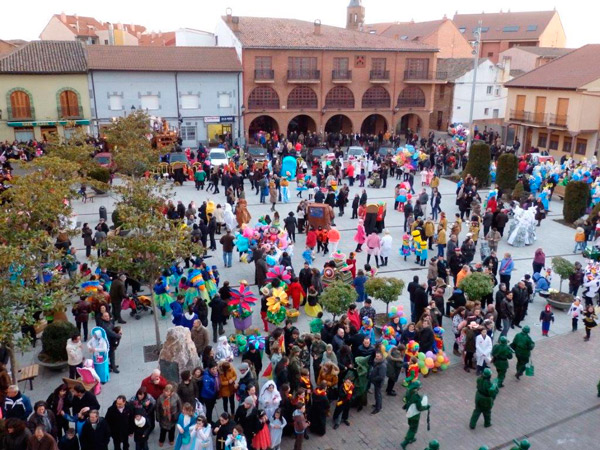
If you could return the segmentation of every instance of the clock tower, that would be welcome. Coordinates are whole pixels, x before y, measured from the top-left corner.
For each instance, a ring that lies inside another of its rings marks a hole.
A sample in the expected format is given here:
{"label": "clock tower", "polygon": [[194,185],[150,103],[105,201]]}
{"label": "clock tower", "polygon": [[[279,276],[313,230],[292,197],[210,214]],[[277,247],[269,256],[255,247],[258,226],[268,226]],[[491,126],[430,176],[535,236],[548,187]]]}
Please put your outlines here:
{"label": "clock tower", "polygon": [[364,23],[365,13],[365,9],[362,5],[362,0],[350,0],[349,6],[347,8],[347,21],[346,28],[352,30],[362,31]]}

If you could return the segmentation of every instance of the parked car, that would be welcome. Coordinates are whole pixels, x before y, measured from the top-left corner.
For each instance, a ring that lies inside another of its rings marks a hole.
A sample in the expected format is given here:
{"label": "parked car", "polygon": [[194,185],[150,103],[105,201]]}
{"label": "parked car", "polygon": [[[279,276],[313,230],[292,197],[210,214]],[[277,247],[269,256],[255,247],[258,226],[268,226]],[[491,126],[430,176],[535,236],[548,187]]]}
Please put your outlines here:
{"label": "parked car", "polygon": [[395,155],[396,151],[396,149],[392,147],[380,147],[378,151],[378,154],[383,157],[387,156],[388,155]]}
{"label": "parked car", "polygon": [[188,165],[189,165],[189,161],[186,154],[182,152],[173,152],[169,154],[169,164],[180,163],[184,163]]}
{"label": "parked car", "polygon": [[329,153],[330,153],[330,150],[324,147],[316,147],[312,149],[311,155],[311,159],[316,159],[314,158],[320,159],[322,158]]}
{"label": "parked car", "polygon": [[247,149],[247,152],[249,156],[251,156],[254,161],[263,161],[267,159],[267,151],[266,149],[262,147],[252,146]]}
{"label": "parked car", "polygon": [[108,152],[100,152],[102,153],[97,153],[94,157],[95,162],[99,164],[102,167],[109,169],[111,169],[114,165],[112,157],[112,154]]}
{"label": "parked car", "polygon": [[221,148],[211,148],[209,154],[209,160],[212,167],[216,167],[225,165],[228,163],[228,159],[225,150]]}
{"label": "parked car", "polygon": [[350,146],[346,154],[346,158],[348,159],[352,156],[353,158],[357,158],[366,157],[366,153],[363,147],[359,146]]}

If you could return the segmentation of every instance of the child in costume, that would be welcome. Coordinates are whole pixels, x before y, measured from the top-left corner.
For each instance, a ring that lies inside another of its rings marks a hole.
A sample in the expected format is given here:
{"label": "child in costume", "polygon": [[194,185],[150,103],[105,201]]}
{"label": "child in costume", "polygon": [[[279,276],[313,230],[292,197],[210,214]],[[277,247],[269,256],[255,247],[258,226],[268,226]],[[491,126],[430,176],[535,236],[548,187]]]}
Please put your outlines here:
{"label": "child in costume", "polygon": [[434,331],[434,341],[435,345],[433,349],[433,353],[436,354],[443,353],[445,349],[444,344],[443,338],[444,330],[442,327],[435,327],[433,331]]}
{"label": "child in costume", "polygon": [[586,336],[584,337],[584,341],[589,341],[591,334],[591,329],[597,326],[596,322],[597,318],[594,307],[593,305],[588,305],[583,315],[583,322],[585,329]]}
{"label": "child in costume", "polygon": [[419,376],[420,370],[418,363],[418,357],[412,356],[406,372],[406,377],[404,381],[403,386],[407,386],[411,383],[418,380]]}
{"label": "child in costume", "polygon": [[405,233],[402,238],[403,239],[401,248],[400,253],[400,255],[404,257],[404,261],[406,261],[408,256],[410,256],[411,252],[410,240],[410,236],[406,233]]}
{"label": "child in costume", "polygon": [[554,315],[549,304],[547,304],[545,308],[540,314],[540,319],[539,319],[542,324],[542,335],[544,336],[548,336],[548,334],[550,327],[550,323],[555,321],[554,320]]}
{"label": "child in costume", "polygon": [[169,285],[167,275],[163,274],[156,282],[153,288],[155,299],[155,303],[160,310],[162,318],[165,318],[167,313],[170,309],[169,305],[171,304],[173,300],[169,293]]}
{"label": "child in costume", "polygon": [[424,267],[426,265],[428,257],[428,244],[426,240],[420,240],[420,244],[419,242],[420,248],[420,265]]}
{"label": "child in costume", "polygon": [[314,253],[311,249],[307,247],[303,253],[302,252],[302,256],[305,262],[310,266],[311,266],[314,260]]}
{"label": "child in costume", "polygon": [[369,337],[371,344],[374,345],[376,344],[376,338],[375,333],[373,327],[373,322],[370,318],[365,316],[362,320],[362,326],[360,330],[360,333],[365,337]]}

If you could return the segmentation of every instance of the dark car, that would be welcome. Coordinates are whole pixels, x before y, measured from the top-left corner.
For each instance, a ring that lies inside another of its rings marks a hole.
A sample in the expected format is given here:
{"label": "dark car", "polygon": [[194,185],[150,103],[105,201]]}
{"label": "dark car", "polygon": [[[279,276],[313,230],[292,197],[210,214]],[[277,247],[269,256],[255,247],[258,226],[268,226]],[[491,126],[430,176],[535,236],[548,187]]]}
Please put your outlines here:
{"label": "dark car", "polygon": [[170,164],[177,163],[184,163],[188,165],[189,165],[189,161],[186,154],[182,152],[173,152],[169,154],[169,162]]}
{"label": "dark car", "polygon": [[324,147],[317,147],[313,149],[312,150],[311,155],[311,159],[316,159],[314,158],[320,159],[324,157],[326,155],[331,152],[330,150]]}
{"label": "dark car", "polygon": [[380,147],[378,151],[378,154],[383,157],[387,156],[388,155],[394,155],[396,152],[394,148],[392,147]]}
{"label": "dark car", "polygon": [[267,159],[267,152],[266,148],[253,146],[248,148],[247,152],[252,159],[256,161],[263,161]]}

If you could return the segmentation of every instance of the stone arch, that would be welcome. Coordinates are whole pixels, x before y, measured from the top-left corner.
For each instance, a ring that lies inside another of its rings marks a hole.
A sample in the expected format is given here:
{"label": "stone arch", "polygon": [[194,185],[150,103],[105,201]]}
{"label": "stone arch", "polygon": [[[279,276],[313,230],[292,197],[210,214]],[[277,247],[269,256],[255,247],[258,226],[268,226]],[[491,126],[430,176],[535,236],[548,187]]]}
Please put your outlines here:
{"label": "stone arch", "polygon": [[25,119],[33,119],[35,116],[35,111],[33,103],[33,95],[27,90],[19,86],[8,91],[6,100],[7,102],[7,107],[9,108],[8,115],[9,120],[22,118]]}
{"label": "stone arch", "polygon": [[353,133],[353,124],[350,118],[343,114],[335,114],[327,120],[324,130],[327,133],[339,133],[340,131],[345,134]]}
{"label": "stone arch", "polygon": [[294,88],[289,94],[287,100],[287,109],[318,109],[318,99],[317,95],[314,90],[310,87],[301,85]]}
{"label": "stone arch", "polygon": [[301,114],[292,118],[289,123],[287,129],[287,136],[292,132],[300,133],[315,132],[317,131],[317,127],[316,122],[311,116],[305,114]]}
{"label": "stone arch", "polygon": [[248,110],[255,110],[278,109],[280,108],[279,94],[271,86],[258,86],[250,92],[248,99]]}
{"label": "stone arch", "polygon": [[388,130],[388,125],[387,121],[383,115],[379,114],[371,114],[366,117],[363,121],[361,127],[361,134],[373,134],[384,133]]}
{"label": "stone arch", "polygon": [[363,94],[362,101],[362,108],[391,108],[391,98],[389,92],[382,86],[372,86]]}
{"label": "stone arch", "polygon": [[325,100],[325,108],[348,109],[354,109],[355,105],[354,94],[348,87],[344,86],[334,86],[327,94]]}
{"label": "stone arch", "polygon": [[[68,118],[69,117],[78,117],[82,116],[82,110],[81,95],[76,89],[69,87],[63,87],[57,91],[56,96],[57,108],[62,117]],[[67,110],[65,112],[65,105]]]}
{"label": "stone arch", "polygon": [[398,97],[398,101],[397,105],[399,109],[400,108],[425,107],[426,102],[426,98],[424,93],[422,89],[417,86],[408,86],[401,91]]}
{"label": "stone arch", "polygon": [[259,115],[253,119],[250,123],[248,127],[248,136],[251,140],[256,141],[255,136],[261,131],[266,133],[279,132],[279,126],[277,122],[274,118],[269,115]]}

